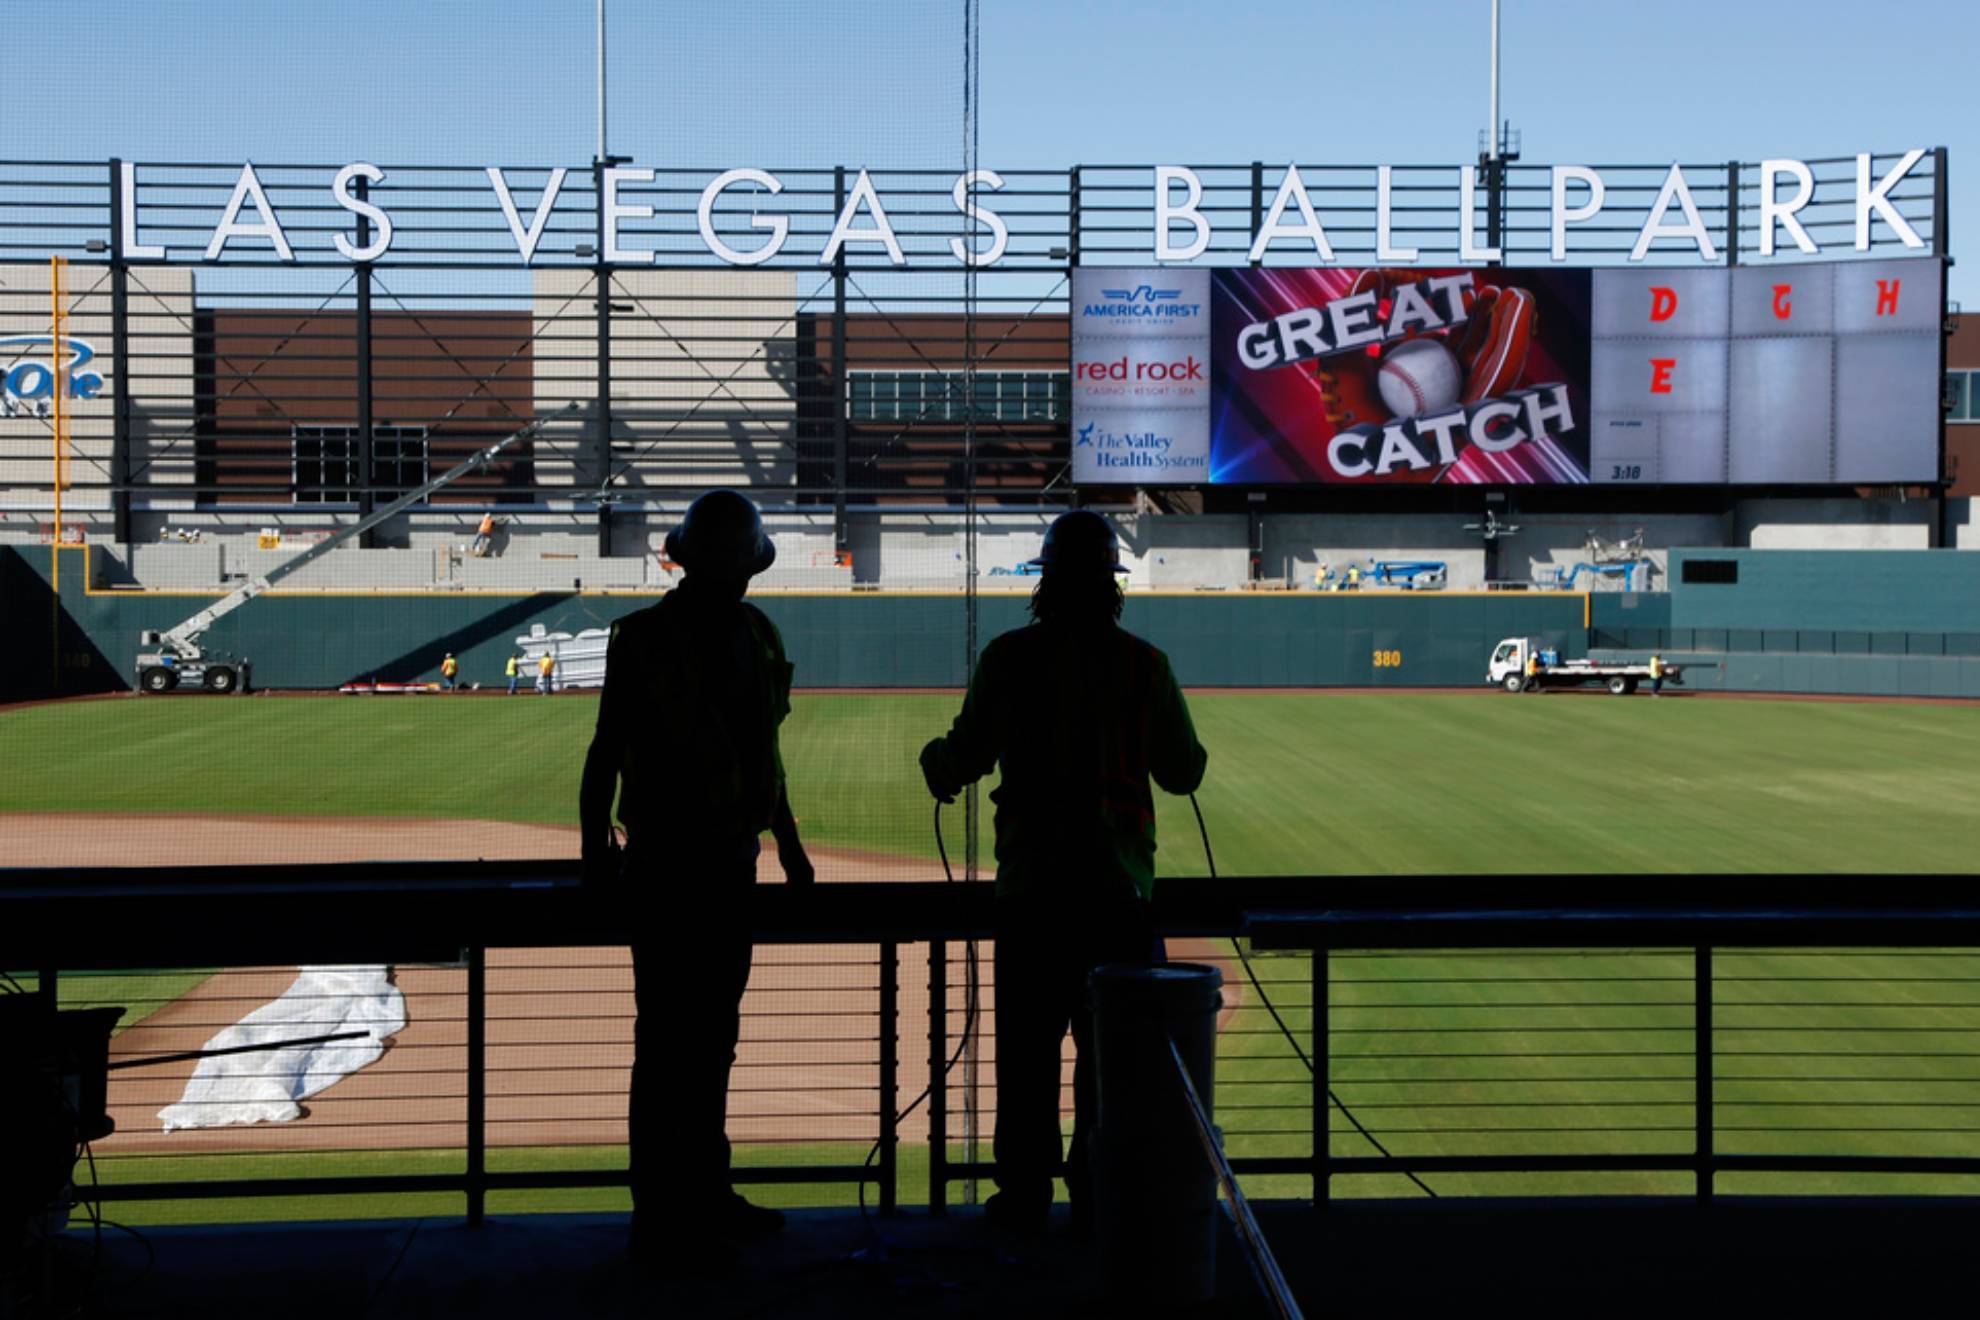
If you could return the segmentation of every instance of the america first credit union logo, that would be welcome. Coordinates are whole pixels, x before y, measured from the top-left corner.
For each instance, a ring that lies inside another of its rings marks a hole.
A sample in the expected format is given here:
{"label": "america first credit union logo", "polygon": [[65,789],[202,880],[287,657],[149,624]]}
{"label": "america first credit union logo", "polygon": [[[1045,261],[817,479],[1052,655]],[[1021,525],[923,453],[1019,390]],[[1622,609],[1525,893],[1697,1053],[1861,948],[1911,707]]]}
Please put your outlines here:
{"label": "america first credit union logo", "polygon": [[1184,301],[1184,290],[1178,287],[1158,287],[1144,283],[1131,287],[1102,289],[1100,300],[1086,304],[1082,309],[1082,317],[1101,320],[1160,321],[1171,323],[1197,319],[1203,314],[1201,302]]}

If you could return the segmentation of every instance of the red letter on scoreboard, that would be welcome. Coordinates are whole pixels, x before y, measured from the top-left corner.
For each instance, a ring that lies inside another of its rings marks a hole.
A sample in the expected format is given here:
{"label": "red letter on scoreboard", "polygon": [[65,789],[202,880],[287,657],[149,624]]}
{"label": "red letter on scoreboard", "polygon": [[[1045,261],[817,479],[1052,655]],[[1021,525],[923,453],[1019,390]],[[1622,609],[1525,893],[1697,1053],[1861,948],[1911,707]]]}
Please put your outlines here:
{"label": "red letter on scoreboard", "polygon": [[1677,298],[1673,289],[1665,286],[1651,286],[1652,304],[1650,319],[1654,322],[1666,321],[1674,314],[1677,307]]}
{"label": "red letter on scoreboard", "polygon": [[1791,316],[1792,284],[1777,284],[1772,287],[1773,295],[1773,312],[1777,319],[1786,320]]}
{"label": "red letter on scoreboard", "polygon": [[1897,310],[1901,280],[1897,279],[1888,280],[1878,279],[1878,294],[1875,314],[1880,317],[1895,314]]}
{"label": "red letter on scoreboard", "polygon": [[1651,393],[1668,394],[1672,392],[1671,375],[1677,359],[1663,358],[1650,360],[1653,370],[1650,388]]}

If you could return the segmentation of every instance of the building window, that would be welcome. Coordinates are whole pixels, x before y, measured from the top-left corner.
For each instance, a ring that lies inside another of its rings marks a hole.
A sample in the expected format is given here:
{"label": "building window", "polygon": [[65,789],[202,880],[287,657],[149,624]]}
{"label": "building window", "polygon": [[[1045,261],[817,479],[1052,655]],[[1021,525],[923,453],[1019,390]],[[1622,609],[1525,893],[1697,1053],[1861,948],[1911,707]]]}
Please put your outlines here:
{"label": "building window", "polygon": [[[855,423],[962,423],[968,420],[969,380],[964,372],[916,371],[853,371],[848,373],[848,417]],[[1053,371],[978,371],[975,377],[976,419],[980,422],[1050,424],[1062,422],[1069,416],[1070,380],[1068,373]]]}
{"label": "building window", "polygon": [[1946,420],[1950,422],[1980,422],[1980,381],[1980,371],[1964,370],[1948,371],[1945,378]]}
{"label": "building window", "polygon": [[[358,502],[360,490],[360,430],[357,426],[297,424],[292,427],[292,481],[296,504],[349,504]],[[425,483],[430,478],[426,426],[373,425],[373,485],[376,490],[402,493]]]}

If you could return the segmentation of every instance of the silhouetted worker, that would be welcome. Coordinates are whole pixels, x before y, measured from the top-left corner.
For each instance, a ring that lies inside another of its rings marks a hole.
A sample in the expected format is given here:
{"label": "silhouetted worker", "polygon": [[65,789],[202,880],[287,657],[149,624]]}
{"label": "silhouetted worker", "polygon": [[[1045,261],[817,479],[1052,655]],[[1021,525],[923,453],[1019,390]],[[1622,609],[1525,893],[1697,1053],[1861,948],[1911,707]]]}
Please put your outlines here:
{"label": "silhouetted worker", "polygon": [[[585,762],[580,805],[586,881],[617,894],[631,937],[637,1018],[629,1116],[630,1178],[635,1209],[631,1246],[641,1255],[686,1253],[774,1234],[783,1226],[780,1213],[752,1205],[732,1190],[725,1122],[727,1091],[752,953],[746,898],[755,881],[761,831],[772,830],[788,883],[809,885],[814,877],[789,806],[777,730],[788,713],[792,671],[776,626],[743,598],[750,578],[771,566],[775,552],[753,503],[725,489],[700,496],[666,541],[667,555],[685,569],[685,579],[656,605],[622,618],[613,626],[596,731]],[[621,858],[611,820],[615,788],[627,843]]]}
{"label": "silhouetted worker", "polygon": [[985,1205],[992,1223],[1022,1232],[1043,1228],[1062,1166],[1059,1110],[1061,1046],[1069,1025],[1075,1040],[1075,1121],[1071,1149],[1063,1165],[1077,1233],[1091,1229],[1086,1150],[1096,1104],[1085,978],[1096,965],[1150,961],[1156,945],[1148,905],[1154,882],[1155,825],[1149,779],[1171,793],[1192,793],[1202,780],[1208,756],[1196,738],[1182,694],[1164,653],[1119,628],[1118,542],[1110,525],[1096,513],[1074,510],[1053,522],[1037,562],[1043,573],[1029,606],[1035,622],[994,639],[984,651],[953,729],[925,746],[920,761],[929,790],[944,802],[1001,764],[996,802],[997,912],[995,965],[997,1118],[994,1145],[999,1190]]}

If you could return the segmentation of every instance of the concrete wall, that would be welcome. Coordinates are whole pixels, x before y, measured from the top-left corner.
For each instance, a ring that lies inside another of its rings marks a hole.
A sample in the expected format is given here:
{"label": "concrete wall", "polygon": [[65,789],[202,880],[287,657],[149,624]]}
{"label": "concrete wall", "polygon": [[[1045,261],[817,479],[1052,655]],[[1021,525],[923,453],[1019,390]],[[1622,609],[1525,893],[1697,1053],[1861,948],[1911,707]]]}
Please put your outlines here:
{"label": "concrete wall", "polygon": [[1737,508],[1733,545],[1758,549],[1927,549],[1933,546],[1935,509],[1929,500],[1839,499],[1743,501]]}
{"label": "concrete wall", "polygon": [[[433,586],[499,590],[568,589],[574,579],[592,585],[664,587],[673,578],[659,562],[665,537],[685,506],[685,497],[660,505],[621,508],[613,520],[613,556],[599,557],[595,508],[503,510],[493,558],[470,562],[466,552],[483,509],[478,506],[443,507],[410,513],[381,529],[383,546],[429,554],[432,575],[419,579],[399,559],[340,559],[338,570],[315,570],[301,582],[347,589]],[[1747,501],[1726,515],[1510,516],[1519,530],[1498,542],[1500,579],[1547,583],[1589,560],[1588,536],[1619,543],[1641,531],[1651,568],[1636,589],[1665,590],[1671,556],[1680,549],[1746,549],[1745,541],[1811,540],[1829,549],[1899,550],[1932,532],[1930,506],[1920,501]],[[849,515],[850,570],[835,563],[830,510],[771,509],[765,521],[779,547],[779,564],[763,585],[784,588],[958,589],[964,580],[966,547],[960,513],[858,512]],[[1267,514],[1262,517],[1262,576],[1306,590],[1321,562],[1340,570],[1372,560],[1426,560],[1446,563],[1451,590],[1476,590],[1485,584],[1485,545],[1464,514],[1350,515]],[[214,544],[249,554],[263,529],[275,529],[301,545],[351,521],[353,515],[304,509],[271,512],[144,510],[134,516],[135,545],[99,559],[104,582],[182,589],[222,585]],[[1249,580],[1248,520],[1243,514],[1175,515],[1106,510],[1119,532],[1131,589],[1239,589]],[[977,519],[978,588],[1021,591],[1027,584],[1012,571],[1037,554],[1052,513],[986,509]],[[1962,550],[1980,549],[1974,500],[1948,503],[1945,537]],[[0,509],[0,543],[35,543],[41,515]],[[1583,575],[1575,585],[1599,595],[1623,590],[1621,577]],[[83,514],[93,541],[102,545],[110,531],[101,514]],[[156,539],[184,527],[201,530],[196,545]],[[385,565],[387,575],[367,583],[365,563]],[[233,556],[224,562],[230,574],[249,561]]]}
{"label": "concrete wall", "polygon": [[[669,486],[787,487],[794,483],[796,275],[792,272],[727,270],[681,271],[618,269],[611,276],[614,423],[612,441],[619,460],[637,453],[666,459]],[[540,413],[596,396],[597,355],[596,322],[583,314],[595,305],[594,275],[581,269],[538,269],[533,276],[536,401]],[[595,428],[595,404],[587,401],[584,422],[550,429],[549,442],[537,441],[537,473],[548,485],[567,480],[580,490],[597,490],[603,477],[582,434]],[[637,481],[637,474],[622,474],[615,485]]]}
{"label": "concrete wall", "polygon": [[[138,498],[159,507],[189,507],[191,501],[170,488],[193,482],[193,269],[180,267],[146,267],[129,287],[130,345],[137,362],[127,381],[132,403],[131,471],[135,482],[158,489]],[[69,269],[64,334],[84,343],[94,354],[84,363],[73,349],[63,376],[94,374],[102,378],[101,388],[89,399],[64,398],[69,434],[69,481],[107,482],[111,471],[114,397],[119,364],[113,351],[110,280],[101,266],[73,266]],[[46,409],[53,400],[0,397],[0,508],[45,509],[52,499],[53,445]],[[0,263],[0,338],[51,335],[50,268],[42,263]],[[110,509],[110,491],[99,488],[77,487],[64,492],[65,513]],[[0,375],[23,362],[52,366],[49,345],[0,348]]]}

